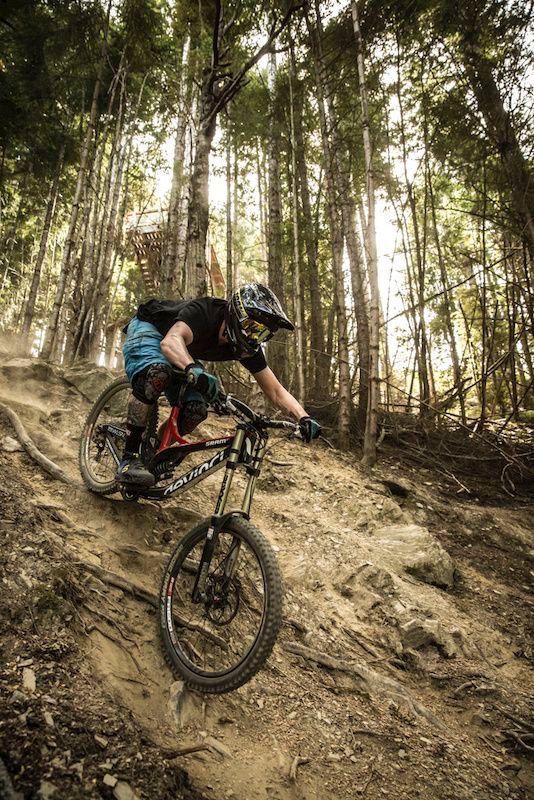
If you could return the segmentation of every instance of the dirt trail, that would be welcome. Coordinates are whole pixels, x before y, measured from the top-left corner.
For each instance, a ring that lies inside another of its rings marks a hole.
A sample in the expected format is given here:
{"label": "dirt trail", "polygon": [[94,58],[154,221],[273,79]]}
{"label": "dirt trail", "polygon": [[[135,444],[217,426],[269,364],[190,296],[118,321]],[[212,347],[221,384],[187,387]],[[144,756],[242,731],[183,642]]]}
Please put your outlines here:
{"label": "dirt trail", "polygon": [[[533,502],[487,507],[455,499],[454,490],[431,472],[413,471],[389,459],[371,477],[362,472],[355,457],[342,456],[321,446],[311,449],[281,439],[273,447],[255,498],[252,518],[277,548],[286,586],[285,624],[267,668],[236,693],[220,697],[189,695],[179,715],[176,711],[176,684],[161,655],[152,607],[90,577],[83,584],[84,599],[65,627],[85,661],[85,685],[106,693],[143,733],[147,746],[164,757],[167,750],[208,743],[209,748],[172,761],[185,769],[199,798],[246,800],[308,800],[368,798],[527,798],[534,788],[532,754],[534,745],[532,648]],[[163,564],[174,542],[214,505],[220,473],[166,505],[96,497],[81,489],[72,489],[45,476],[22,452],[1,452],[0,464],[40,516],[42,537],[52,552],[68,551],[70,561],[97,564],[157,593]],[[93,397],[107,379],[101,370],[85,368],[66,375],[34,362],[6,359],[0,363],[0,398],[18,413],[38,446],[72,476],[77,478],[77,441],[90,403],[79,390]],[[144,778],[131,774],[130,784],[140,797],[181,797],[180,790],[157,783],[149,792]],[[112,797],[112,788],[97,784],[94,796]],[[23,518],[15,522],[22,543],[26,534]],[[394,496],[382,480],[398,482]],[[208,421],[207,431],[222,430],[219,423]],[[13,432],[1,421],[0,438]]]}

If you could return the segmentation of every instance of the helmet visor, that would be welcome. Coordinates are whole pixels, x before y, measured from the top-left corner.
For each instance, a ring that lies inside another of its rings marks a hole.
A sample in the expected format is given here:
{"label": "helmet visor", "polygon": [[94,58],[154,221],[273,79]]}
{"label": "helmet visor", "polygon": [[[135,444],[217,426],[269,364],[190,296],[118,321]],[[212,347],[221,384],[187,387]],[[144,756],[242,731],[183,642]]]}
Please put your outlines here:
{"label": "helmet visor", "polygon": [[247,318],[240,323],[243,334],[248,342],[253,346],[258,346],[265,342],[273,336],[273,332],[264,324],[250,318]]}

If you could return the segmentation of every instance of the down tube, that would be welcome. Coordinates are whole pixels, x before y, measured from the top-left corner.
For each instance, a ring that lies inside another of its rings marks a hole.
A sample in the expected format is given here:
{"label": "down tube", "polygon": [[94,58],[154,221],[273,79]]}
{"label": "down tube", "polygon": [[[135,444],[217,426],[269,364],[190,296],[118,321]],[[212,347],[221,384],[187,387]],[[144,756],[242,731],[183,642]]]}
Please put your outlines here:
{"label": "down tube", "polygon": [[168,485],[144,491],[140,495],[145,498],[162,500],[170,497],[175,494],[186,490],[221,468],[224,464],[231,454],[231,449],[227,448],[219,452],[209,460],[202,463]]}

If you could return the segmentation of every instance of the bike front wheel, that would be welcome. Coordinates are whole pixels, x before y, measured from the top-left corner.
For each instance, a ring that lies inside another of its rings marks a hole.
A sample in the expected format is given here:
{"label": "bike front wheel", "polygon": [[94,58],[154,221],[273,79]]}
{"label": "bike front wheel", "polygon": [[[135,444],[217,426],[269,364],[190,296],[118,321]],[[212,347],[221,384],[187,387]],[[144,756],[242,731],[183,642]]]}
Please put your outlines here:
{"label": "bike front wheel", "polygon": [[278,564],[272,547],[260,531],[243,517],[235,516],[228,519],[217,536],[202,599],[193,602],[193,590],[210,522],[205,520],[193,529],[180,541],[172,555],[163,579],[160,597],[159,627],[167,660],[174,673],[185,681],[189,687],[205,692],[220,693],[232,691],[245,683],[262,667],[272,650],[281,624],[282,608],[282,583]]}

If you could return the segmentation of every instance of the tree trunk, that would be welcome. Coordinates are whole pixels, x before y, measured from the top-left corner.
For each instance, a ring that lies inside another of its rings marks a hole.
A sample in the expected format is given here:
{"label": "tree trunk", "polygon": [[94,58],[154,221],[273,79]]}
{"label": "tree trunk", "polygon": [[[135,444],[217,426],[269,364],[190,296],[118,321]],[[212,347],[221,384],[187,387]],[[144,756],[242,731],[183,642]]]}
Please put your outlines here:
{"label": "tree trunk", "polygon": [[47,207],[37,256],[33,271],[32,281],[24,312],[24,317],[21,331],[24,351],[28,352],[31,346],[29,335],[34,315],[37,296],[40,284],[42,268],[45,259],[58,193],[59,182],[62,170],[66,146],[65,141],[61,146],[55,171],[47,199]]}
{"label": "tree trunk", "polygon": [[[179,260],[180,217],[182,209],[184,186],[184,164],[188,118],[192,99],[193,83],[193,73],[196,62],[196,50],[192,45],[191,39],[187,38],[186,42],[179,48],[180,76],[178,88],[176,126],[173,160],[173,172],[162,257],[160,290],[164,297],[175,292],[180,282],[179,278],[183,267]],[[185,73],[186,77],[185,85],[181,76]]]}
{"label": "tree trunk", "polygon": [[[312,355],[310,362],[312,367],[310,377],[311,386],[310,393],[313,397],[317,397],[324,393],[324,389],[328,384],[328,377],[330,361],[329,357],[325,351],[325,338],[319,276],[317,260],[317,248],[312,215],[304,139],[302,124],[302,91],[296,91],[300,103],[294,116],[296,158],[302,206],[304,243],[306,248],[307,267],[310,295],[310,332]],[[297,83],[297,89],[301,88]]]}
{"label": "tree trunk", "polygon": [[[332,256],[332,268],[334,281],[338,342],[339,388],[338,442],[340,449],[348,449],[349,441],[351,405],[351,390],[344,280],[342,264],[343,250],[343,240],[340,216],[337,209],[336,198],[335,161],[328,135],[323,69],[320,58],[320,44],[317,30],[313,29],[306,14],[307,23],[312,42],[316,75],[317,92],[322,141],[325,160],[325,172],[327,188],[328,210]],[[318,21],[320,20],[318,4],[316,2],[316,13]]]}
{"label": "tree trunk", "polygon": [[231,122],[228,114],[227,119],[226,161],[226,288],[228,297],[232,294],[234,285],[233,270],[232,211],[232,163]]}
{"label": "tree trunk", "polygon": [[355,213],[355,205],[348,176],[348,170],[343,162],[349,159],[343,157],[346,147],[339,134],[338,120],[334,105],[332,92],[328,90],[328,77],[324,64],[321,39],[323,33],[318,0],[316,0],[316,14],[318,22],[318,48],[322,85],[326,100],[327,120],[331,143],[337,202],[340,208],[343,233],[349,261],[354,301],[354,307],[356,322],[356,336],[358,348],[358,407],[357,418],[358,426],[363,433],[366,423],[369,387],[368,369],[369,355],[369,308],[364,271],[364,264],[360,244],[356,230]]}
{"label": "tree trunk", "polygon": [[237,11],[225,21],[222,2],[216,2],[213,11],[212,47],[210,61],[203,69],[201,82],[199,124],[196,140],[195,155],[191,180],[191,192],[188,215],[186,266],[186,286],[190,295],[203,295],[207,289],[206,245],[209,217],[208,194],[209,160],[212,142],[216,128],[217,117],[242,87],[248,73],[263,56],[272,50],[272,44],[288,24],[298,6],[290,6],[280,19],[275,14],[266,41],[234,72],[228,72],[228,64],[225,60],[229,51],[228,37],[236,22]]}
{"label": "tree trunk", "polygon": [[265,171],[264,154],[260,152],[260,143],[257,139],[256,146],[256,166],[258,186],[259,215],[260,221],[260,232],[262,261],[263,265],[268,264],[267,245],[267,228],[268,226],[266,216],[264,179]]}
{"label": "tree trunk", "polygon": [[129,143],[125,140],[117,155],[118,162],[111,199],[111,208],[105,234],[105,243],[102,258],[102,262],[97,290],[93,302],[93,321],[90,338],[90,358],[97,362],[100,351],[102,334],[102,323],[106,316],[107,303],[112,277],[113,260],[112,256],[117,237],[117,224],[118,213],[121,206],[120,199],[123,181],[124,167]]}
{"label": "tree trunk", "polygon": [[366,238],[370,292],[370,336],[369,359],[369,396],[362,463],[368,467],[376,462],[376,449],[379,391],[379,293],[375,222],[375,191],[373,158],[368,107],[363,47],[357,4],[355,0],[352,0],[351,9],[356,44],[360,97],[362,112],[362,127],[367,183],[367,219]]}
{"label": "tree trunk", "polygon": [[75,327],[73,333],[71,359],[88,356],[87,336],[90,322],[88,318],[91,314],[90,301],[97,276],[95,272],[95,258],[97,250],[97,230],[100,220],[100,211],[102,172],[102,162],[107,140],[106,126],[97,150],[92,171],[92,179],[89,184],[85,202],[88,218],[86,235],[80,258],[80,268],[74,288],[73,295]]}
{"label": "tree trunk", "polygon": [[484,54],[479,43],[480,34],[479,30],[460,30],[459,45],[467,75],[480,112],[484,118],[490,139],[500,156],[503,169],[503,182],[508,186],[519,230],[528,244],[531,256],[534,256],[534,176],[521,150],[514,128],[512,118],[506,109],[494,76],[492,64]]}
{"label": "tree trunk", "polygon": [[[281,139],[279,121],[281,110],[278,98],[277,87],[277,73],[276,56],[274,52],[269,52],[269,88],[270,98],[269,121],[268,168],[269,183],[268,188],[268,232],[267,236],[268,252],[268,281],[270,289],[275,293],[283,307],[285,307],[284,272],[282,249],[282,223],[281,182],[279,156],[281,151]],[[276,350],[276,372],[282,383],[286,384],[288,380],[288,362],[287,341],[281,338],[271,343],[270,350]]]}
{"label": "tree trunk", "polygon": [[294,263],[293,282],[296,316],[295,322],[296,332],[297,399],[303,404],[305,395],[303,330],[304,324],[302,294],[302,284],[300,267],[299,222],[297,187],[297,152],[295,136],[295,111],[294,86],[296,75],[293,42],[290,38],[290,69],[289,73],[290,107],[291,155],[291,179],[292,201],[293,237],[293,259]]}
{"label": "tree trunk", "polygon": [[[75,314],[76,322],[71,356],[72,360],[81,357],[91,357],[91,326],[95,311],[95,298],[98,292],[102,278],[103,260],[103,253],[106,246],[106,230],[113,210],[112,195],[118,167],[124,98],[124,78],[121,59],[121,64],[114,78],[107,110],[106,120],[95,160],[90,188],[92,192],[92,216],[88,231],[87,244],[82,262],[82,271],[80,281],[80,308]],[[102,165],[107,148],[109,123],[112,118],[117,86],[121,83],[120,101],[115,122],[115,129],[108,163],[101,211],[100,187],[102,175]]]}
{"label": "tree trunk", "polygon": [[396,89],[399,106],[403,168],[408,202],[412,226],[413,238],[413,248],[410,239],[408,223],[404,220],[407,234],[410,259],[406,259],[410,299],[414,322],[414,338],[419,384],[420,405],[419,409],[421,417],[428,415],[430,402],[430,388],[428,374],[427,339],[426,333],[424,288],[425,280],[425,257],[422,250],[417,209],[417,203],[413,184],[408,175],[408,158],[404,119],[404,110],[401,92],[401,77],[400,44],[398,39],[397,44],[397,76]]}
{"label": "tree trunk", "polygon": [[446,328],[452,362],[454,383],[460,405],[462,424],[467,425],[465,398],[463,386],[463,380],[453,320],[453,316],[455,309],[455,301],[448,287],[448,277],[447,270],[441,247],[441,241],[438,229],[433,188],[432,183],[432,178],[429,171],[429,194],[436,251],[444,300],[444,308]]}
{"label": "tree trunk", "polygon": [[107,53],[107,41],[110,10],[112,6],[109,2],[103,40],[101,57],[98,67],[93,93],[88,125],[86,131],[82,147],[75,191],[72,206],[67,235],[64,248],[55,298],[41,353],[41,357],[46,360],[50,359],[52,352],[65,292],[71,272],[71,259],[76,240],[76,230],[81,201],[86,184],[90,147],[94,137],[98,112],[98,104],[103,74]]}
{"label": "tree trunk", "polygon": [[233,159],[233,217],[232,226],[233,230],[232,243],[233,249],[232,253],[233,265],[233,282],[234,288],[238,287],[240,283],[240,265],[242,253],[238,246],[239,218],[239,154],[237,138],[234,136]]}
{"label": "tree trunk", "polygon": [[205,295],[207,290],[206,244],[209,219],[209,163],[212,143],[216,128],[216,118],[210,118],[212,108],[209,92],[209,72],[205,72],[200,101],[200,116],[195,145],[195,151],[191,183],[191,192],[189,200],[187,233],[186,238],[186,282],[185,293],[187,297],[197,297]]}
{"label": "tree trunk", "polygon": [[342,215],[345,239],[349,260],[352,292],[354,301],[354,311],[357,327],[356,335],[358,348],[359,368],[358,410],[357,419],[359,428],[363,431],[366,424],[369,395],[369,374],[368,370],[370,347],[370,337],[369,302],[364,273],[364,261],[356,228],[356,219],[355,204],[346,180],[341,182],[342,202]]}
{"label": "tree trunk", "polygon": [[343,163],[346,147],[339,134],[338,121],[332,94],[328,87],[328,76],[322,51],[321,38],[323,34],[319,3],[315,0],[318,31],[317,45],[319,57],[320,77],[326,102],[327,124],[331,141],[332,167],[334,171],[334,185],[337,189],[336,201],[340,208],[343,233],[349,260],[354,300],[354,307],[357,326],[359,389],[359,396],[357,422],[361,430],[365,428],[367,413],[369,386],[368,368],[369,356],[369,312],[364,273],[364,267],[360,244],[356,231],[355,216],[355,205],[348,177],[348,171]]}

